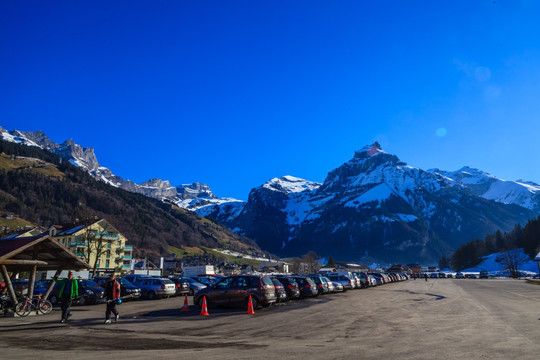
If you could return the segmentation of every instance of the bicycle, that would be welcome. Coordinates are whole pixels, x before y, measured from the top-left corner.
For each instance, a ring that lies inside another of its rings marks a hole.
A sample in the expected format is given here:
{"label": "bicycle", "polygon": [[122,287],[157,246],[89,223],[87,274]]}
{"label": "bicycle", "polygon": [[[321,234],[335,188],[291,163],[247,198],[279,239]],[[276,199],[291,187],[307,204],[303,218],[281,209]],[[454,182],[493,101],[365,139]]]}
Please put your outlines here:
{"label": "bicycle", "polygon": [[50,301],[42,299],[40,295],[32,298],[24,297],[21,302],[18,303],[15,307],[15,313],[22,317],[28,316],[34,309],[37,312],[44,314],[48,314],[52,311],[53,307]]}

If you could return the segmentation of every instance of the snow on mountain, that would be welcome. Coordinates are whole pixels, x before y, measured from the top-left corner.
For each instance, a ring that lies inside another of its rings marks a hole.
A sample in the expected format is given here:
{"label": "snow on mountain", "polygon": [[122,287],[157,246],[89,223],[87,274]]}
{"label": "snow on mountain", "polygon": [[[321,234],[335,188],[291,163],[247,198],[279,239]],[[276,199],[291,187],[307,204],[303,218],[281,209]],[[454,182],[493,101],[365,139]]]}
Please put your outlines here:
{"label": "snow on mountain", "polygon": [[[533,214],[522,207],[510,207],[471,194],[466,185],[454,180],[447,172],[427,171],[407,165],[396,156],[383,151],[377,142],[355,152],[353,158],[329,173],[322,185],[305,180],[291,177],[275,178],[251,191],[247,204],[236,218],[229,221],[228,226],[258,242],[261,247],[284,256],[299,254],[314,250],[325,255],[335,255],[344,259],[358,260],[368,253],[388,261],[421,258],[433,260],[443,253],[474,237],[481,237],[498,229],[510,229],[517,223],[522,223]],[[472,176],[463,173],[462,177],[471,180]],[[470,183],[480,183],[481,177]]]}
{"label": "snow on mountain", "polygon": [[436,169],[428,170],[433,173],[437,173],[454,180],[456,183],[465,187],[472,193],[483,198],[506,204],[515,204],[540,213],[540,185],[522,180],[512,181],[503,180],[480,170],[468,167],[464,167],[454,172],[443,171]]}
{"label": "snow on mountain", "polygon": [[314,182],[299,178],[288,175],[278,178],[274,178],[269,181],[263,185],[263,187],[272,190],[283,192],[288,194],[293,193],[299,193],[305,191],[310,191],[318,188],[322,184]]}
{"label": "snow on mountain", "polygon": [[230,212],[229,216],[236,215],[245,202],[231,198],[219,198],[215,196],[207,185],[198,183],[188,184],[183,184],[177,187],[172,186],[169,182],[154,178],[140,184],[135,183],[130,180],[125,180],[118,176],[114,175],[110,169],[100,165],[95,155],[93,148],[84,148],[70,139],[61,144],[57,144],[48,138],[42,131],[30,132],[24,132],[16,130],[8,131],[0,127],[0,137],[5,140],[28,146],[35,146],[54,153],[78,167],[86,171],[96,179],[131,192],[139,193],[147,196],[174,203],[180,207],[197,212],[210,213],[213,206],[225,206],[218,211],[222,214]]}

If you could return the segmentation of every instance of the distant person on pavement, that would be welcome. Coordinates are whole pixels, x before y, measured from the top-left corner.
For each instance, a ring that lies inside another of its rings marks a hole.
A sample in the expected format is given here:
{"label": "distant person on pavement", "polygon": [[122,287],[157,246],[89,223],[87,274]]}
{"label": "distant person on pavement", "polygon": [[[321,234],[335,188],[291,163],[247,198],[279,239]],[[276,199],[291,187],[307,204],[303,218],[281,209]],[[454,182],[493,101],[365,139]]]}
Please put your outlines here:
{"label": "distant person on pavement", "polygon": [[70,310],[72,303],[73,299],[79,296],[78,284],[77,280],[73,278],[73,274],[70,270],[68,274],[68,279],[60,280],[56,281],[63,284],[60,290],[61,307],[62,313],[61,323],[65,323],[72,314]]}
{"label": "distant person on pavement", "polygon": [[428,276],[426,272],[424,275],[424,276],[426,283],[428,280]]}
{"label": "distant person on pavement", "polygon": [[121,295],[121,288],[120,283],[116,281],[116,276],[113,272],[110,277],[110,279],[105,285],[105,294],[107,302],[106,303],[106,317],[105,324],[111,324],[111,314],[112,312],[115,316],[114,320],[117,321],[119,318],[119,313],[116,307],[117,302]]}

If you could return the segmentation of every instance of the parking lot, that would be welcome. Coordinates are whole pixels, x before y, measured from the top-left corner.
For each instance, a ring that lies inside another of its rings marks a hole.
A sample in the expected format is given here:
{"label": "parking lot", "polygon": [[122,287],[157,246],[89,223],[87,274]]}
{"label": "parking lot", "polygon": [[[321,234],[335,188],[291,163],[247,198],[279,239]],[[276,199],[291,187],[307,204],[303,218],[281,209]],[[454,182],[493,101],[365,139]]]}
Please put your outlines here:
{"label": "parking lot", "polygon": [[103,325],[105,305],[72,307],[73,316],[69,324],[59,324],[59,310],[55,309],[52,314],[22,318],[0,318],[0,352],[3,359],[21,359],[30,356],[39,359],[94,359],[101,356],[110,356],[134,359],[149,358],[246,359],[250,358],[373,359],[539,359],[540,352],[540,286],[528,284],[524,280],[431,279],[427,280],[411,280],[368,289],[363,289],[282,304],[259,310],[253,315],[247,315],[243,309],[209,309],[210,317],[199,316],[199,309],[191,305],[189,312],[181,312],[184,298],[127,302],[118,307],[121,314],[120,322]]}

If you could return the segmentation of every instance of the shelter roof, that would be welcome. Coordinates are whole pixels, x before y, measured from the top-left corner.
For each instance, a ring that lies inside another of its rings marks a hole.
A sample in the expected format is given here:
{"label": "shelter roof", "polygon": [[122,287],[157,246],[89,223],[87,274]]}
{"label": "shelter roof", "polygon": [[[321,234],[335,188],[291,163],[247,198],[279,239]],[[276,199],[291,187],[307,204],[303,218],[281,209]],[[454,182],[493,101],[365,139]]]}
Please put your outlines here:
{"label": "shelter roof", "polygon": [[64,269],[79,270],[89,268],[90,266],[61,244],[46,234],[30,237],[0,239],[0,264],[5,264],[10,271],[17,270],[27,270],[34,265],[28,262],[35,261],[40,262],[37,265],[38,270],[56,269],[62,266]]}

